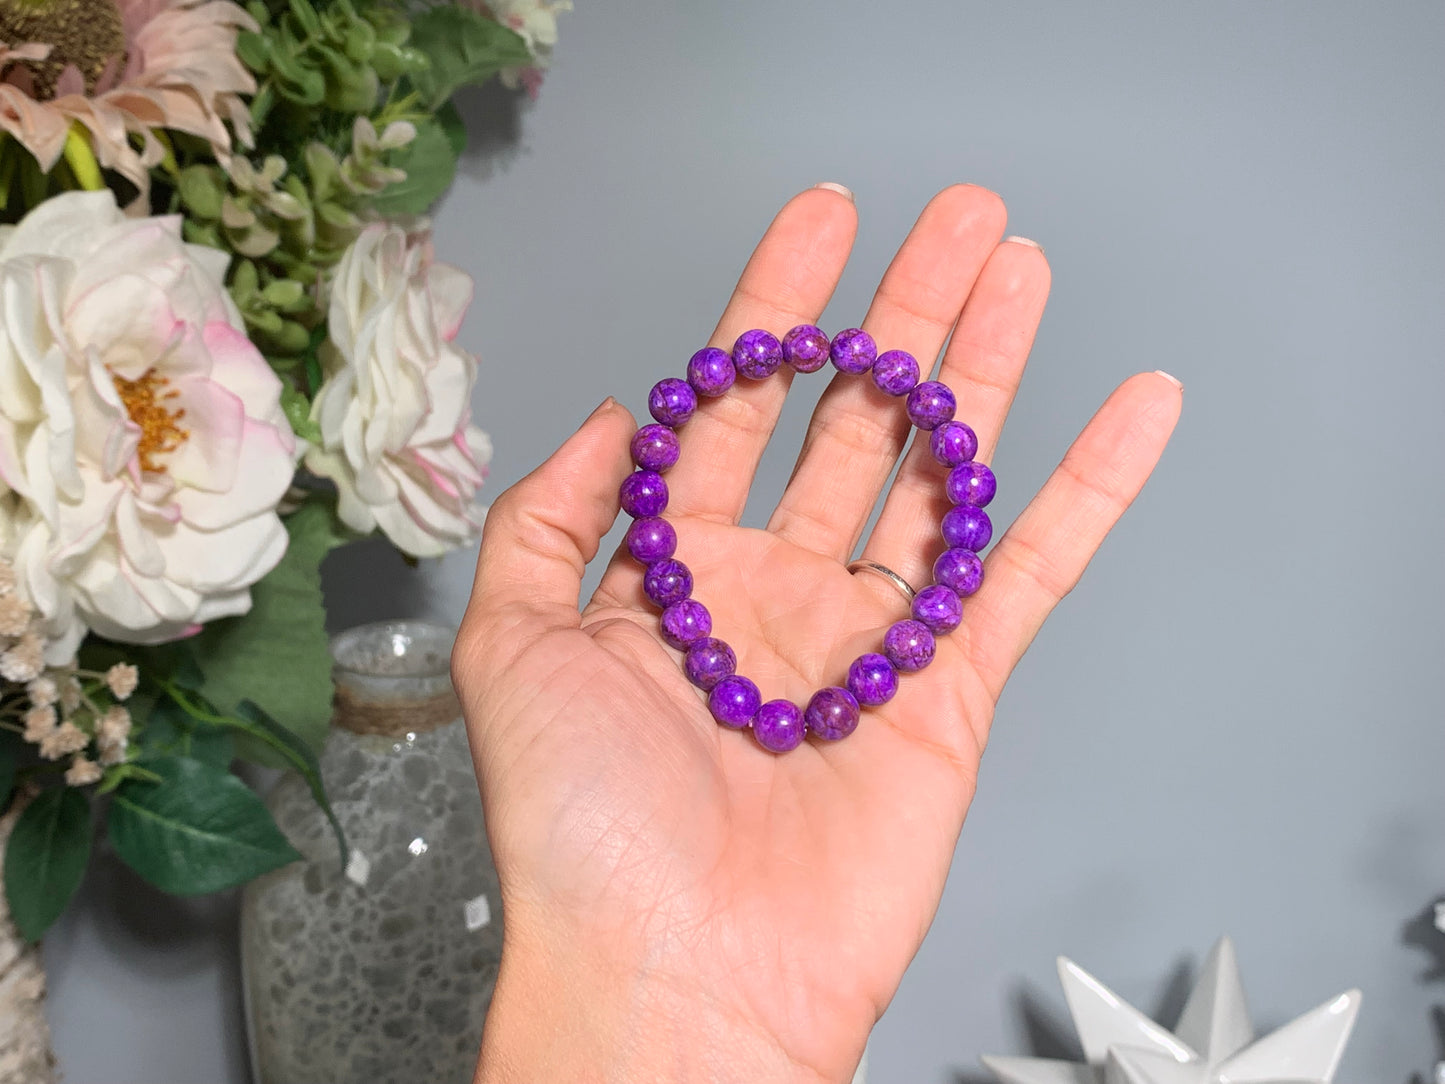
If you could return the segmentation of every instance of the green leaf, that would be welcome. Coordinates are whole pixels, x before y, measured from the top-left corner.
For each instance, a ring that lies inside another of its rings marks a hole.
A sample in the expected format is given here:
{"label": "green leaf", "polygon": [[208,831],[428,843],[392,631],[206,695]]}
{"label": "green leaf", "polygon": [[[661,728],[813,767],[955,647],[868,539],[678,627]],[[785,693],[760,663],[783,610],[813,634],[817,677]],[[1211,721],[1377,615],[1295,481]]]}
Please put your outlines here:
{"label": "green leaf", "polygon": [[15,825],[6,850],[4,866],[5,889],[13,921],[27,941],[37,941],[60,914],[81,883],[90,852],[91,836],[89,799],[77,788],[63,787],[44,791],[21,813]]}
{"label": "green leaf", "polygon": [[238,33],[236,41],[236,53],[240,60],[255,73],[264,74],[270,55],[270,42],[263,34],[244,30]]}
{"label": "green leaf", "polygon": [[441,106],[435,114],[435,118],[442,128],[455,157],[460,158],[465,151],[467,140],[467,131],[460,113],[452,102],[448,101]]}
{"label": "green leaf", "polygon": [[21,736],[10,730],[0,730],[0,813],[5,809],[13,789],[20,756],[25,744]]}
{"label": "green leaf", "polygon": [[197,895],[234,887],[301,857],[280,832],[261,800],[234,775],[187,757],[161,757],[146,762],[145,767],[162,778],[159,783],[128,779],[117,788],[108,817],[108,835],[117,855],[146,880],[163,891],[179,895]]}
{"label": "green leaf", "polygon": [[267,713],[249,699],[240,702],[237,709],[240,715],[256,727],[268,733],[275,742],[283,746],[295,762],[293,766],[306,782],[314,800],[329,821],[336,837],[340,854],[340,866],[344,869],[347,863],[349,850],[342,828],[331,807],[324,788],[318,758],[297,736],[278,723]]}
{"label": "green leaf", "polygon": [[178,187],[183,204],[197,217],[207,220],[215,220],[220,218],[226,190],[219,171],[202,164],[188,166],[178,177]]}
{"label": "green leaf", "polygon": [[[252,608],[247,615],[213,622],[191,641],[206,664],[205,694],[224,714],[233,715],[242,699],[252,699],[314,752],[324,743],[331,715],[332,681],[319,569],[320,562],[334,543],[330,511],[318,502],[309,502],[285,520],[291,543],[278,566],[252,588]],[[237,744],[237,755],[275,767],[289,767],[289,763],[255,739],[243,738]]]}
{"label": "green leaf", "polygon": [[165,695],[144,719],[141,731],[141,763],[158,757],[175,756],[187,757],[219,769],[226,769],[235,757],[235,743],[233,735],[223,727],[197,722],[174,700]]}
{"label": "green leaf", "polygon": [[293,430],[297,436],[313,444],[319,444],[323,438],[319,424],[310,418],[311,402],[307,397],[289,384],[283,384],[281,396],[281,406]]}
{"label": "green leaf", "polygon": [[425,213],[448,188],[454,177],[457,164],[457,154],[444,126],[437,118],[427,117],[417,121],[415,138],[391,156],[389,163],[406,171],[406,179],[386,187],[375,199],[375,209],[384,216]]}
{"label": "green leaf", "polygon": [[463,86],[483,83],[504,68],[532,63],[533,58],[523,39],[513,31],[473,10],[449,5],[440,5],[424,10],[413,18],[409,44],[424,54],[429,62],[426,69],[412,73],[410,79],[428,109],[435,110]]}

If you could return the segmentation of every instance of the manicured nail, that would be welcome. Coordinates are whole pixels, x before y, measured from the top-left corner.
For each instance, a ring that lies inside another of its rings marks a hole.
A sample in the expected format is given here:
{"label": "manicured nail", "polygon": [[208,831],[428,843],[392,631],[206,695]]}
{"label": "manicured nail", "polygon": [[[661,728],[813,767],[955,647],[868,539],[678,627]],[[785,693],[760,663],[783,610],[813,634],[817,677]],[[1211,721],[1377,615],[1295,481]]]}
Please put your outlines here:
{"label": "manicured nail", "polygon": [[1182,393],[1184,386],[1181,381],[1171,374],[1162,370],[1155,370],[1156,375],[1158,375],[1173,383]]}
{"label": "manicured nail", "polygon": [[851,190],[841,184],[834,182],[824,181],[813,186],[817,189],[826,189],[837,193],[845,197],[851,202],[856,202],[854,195]]}
{"label": "manicured nail", "polygon": [[1004,243],[1017,243],[1033,247],[1043,253],[1045,251],[1042,245],[1035,241],[1029,238],[1017,235],[1011,235],[1004,239]]}

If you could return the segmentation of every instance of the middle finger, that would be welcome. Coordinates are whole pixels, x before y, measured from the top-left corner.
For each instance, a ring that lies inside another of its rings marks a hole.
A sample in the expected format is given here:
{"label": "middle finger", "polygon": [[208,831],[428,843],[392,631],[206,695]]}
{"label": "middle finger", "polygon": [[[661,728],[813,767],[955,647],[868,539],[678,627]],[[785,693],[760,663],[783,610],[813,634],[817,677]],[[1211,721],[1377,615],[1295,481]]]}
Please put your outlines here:
{"label": "middle finger", "polygon": [[[850,556],[906,440],[909,424],[900,402],[878,390],[870,376],[838,373],[819,400],[791,478],[768,528],[792,543],[842,561]],[[1007,214],[999,196],[978,186],[957,185],[941,191],[924,209],[883,277],[862,326],[875,340],[879,350],[903,349],[914,355],[926,379],[980,272],[1001,237]]]}

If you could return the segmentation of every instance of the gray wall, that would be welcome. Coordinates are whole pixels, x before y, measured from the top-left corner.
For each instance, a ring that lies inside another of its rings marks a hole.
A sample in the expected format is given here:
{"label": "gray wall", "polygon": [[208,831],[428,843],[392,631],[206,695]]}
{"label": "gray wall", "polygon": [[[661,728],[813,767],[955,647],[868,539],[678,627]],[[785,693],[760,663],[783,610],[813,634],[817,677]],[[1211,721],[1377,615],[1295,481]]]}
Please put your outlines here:
{"label": "gray wall", "polygon": [[[852,266],[823,324],[835,329],[857,321],[891,253],[928,195],[954,180],[981,182],[1006,196],[1013,231],[1042,241],[1053,265],[1054,295],[998,459],[1000,520],[1016,513],[1108,390],[1130,371],[1166,367],[1187,384],[1183,422],[1154,480],[1034,647],[1005,695],[939,918],[872,1042],[875,1084],[972,1082],[980,1053],[1050,1052],[1069,1034],[1052,960],[1066,952],[1146,1011],[1178,1009],[1180,984],[1220,932],[1235,937],[1257,1023],[1270,1028],[1356,984],[1366,999],[1340,1082],[1402,1082],[1436,1058],[1428,1008],[1445,990],[1419,981],[1429,957],[1404,941],[1405,926],[1445,887],[1442,564],[1442,288],[1445,284],[1445,5],[1430,3],[1001,4],[630,0],[565,16],[555,69],[535,106],[515,114],[493,95],[469,103],[488,135],[439,216],[439,250],[479,279],[463,340],[484,359],[475,415],[496,441],[492,494],[527,472],[609,392],[641,413],[647,388],[703,342],[755,238],[791,192],[826,178],[856,190],[862,223]],[[54,983],[53,1020],[69,1083],[243,1081],[230,902],[166,903],[102,862],[47,947]],[[337,622],[408,611],[458,618],[470,577],[470,554],[411,573],[379,549],[340,558],[328,577]],[[799,381],[754,496],[754,524],[779,493],[822,379]]]}

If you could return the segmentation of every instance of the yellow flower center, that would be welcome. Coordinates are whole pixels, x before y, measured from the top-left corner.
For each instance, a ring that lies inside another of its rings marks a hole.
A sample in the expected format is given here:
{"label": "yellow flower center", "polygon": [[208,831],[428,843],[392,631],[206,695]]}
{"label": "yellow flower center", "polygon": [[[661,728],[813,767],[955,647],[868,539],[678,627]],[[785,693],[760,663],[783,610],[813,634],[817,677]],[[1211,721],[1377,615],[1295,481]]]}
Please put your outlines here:
{"label": "yellow flower center", "polygon": [[0,0],[0,40],[12,46],[29,43],[49,44],[52,48],[47,60],[21,62],[30,72],[34,85],[35,97],[40,100],[52,99],[61,71],[74,64],[84,79],[87,92],[91,92],[114,57],[118,67],[123,66],[127,46],[121,15],[114,0]]}
{"label": "yellow flower center", "polygon": [[159,459],[178,449],[188,438],[191,433],[180,425],[186,411],[172,403],[181,394],[169,385],[168,379],[149,369],[134,381],[113,375],[115,386],[129,417],[142,431],[137,453],[142,470],[146,472],[159,472],[165,470]]}

